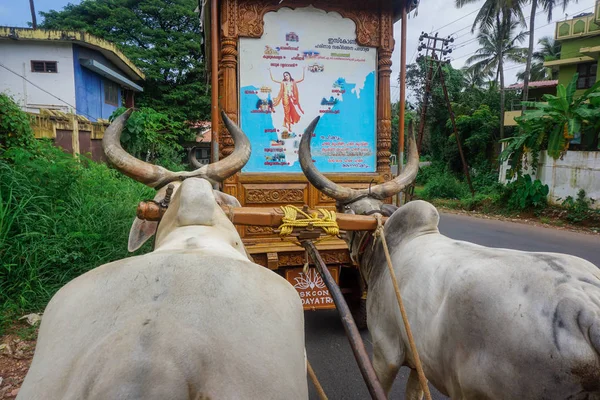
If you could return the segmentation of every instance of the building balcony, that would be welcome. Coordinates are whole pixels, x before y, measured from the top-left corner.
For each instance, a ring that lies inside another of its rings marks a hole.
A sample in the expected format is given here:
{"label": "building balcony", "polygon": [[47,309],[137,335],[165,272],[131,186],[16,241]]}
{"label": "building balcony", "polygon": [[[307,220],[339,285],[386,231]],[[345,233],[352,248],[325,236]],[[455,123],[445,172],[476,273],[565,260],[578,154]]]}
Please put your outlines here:
{"label": "building balcony", "polygon": [[596,12],[570,19],[571,20],[560,21],[556,23],[555,32],[555,40],[561,40],[596,35],[600,35],[600,19],[597,19],[597,16],[600,16],[600,2],[596,2]]}

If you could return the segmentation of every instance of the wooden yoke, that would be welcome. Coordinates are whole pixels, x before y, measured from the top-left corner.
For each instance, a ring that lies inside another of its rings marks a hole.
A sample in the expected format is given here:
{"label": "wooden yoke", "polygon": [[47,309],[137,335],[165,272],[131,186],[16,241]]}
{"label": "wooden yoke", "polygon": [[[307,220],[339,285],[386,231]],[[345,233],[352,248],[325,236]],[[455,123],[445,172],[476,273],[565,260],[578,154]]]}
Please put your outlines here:
{"label": "wooden yoke", "polygon": [[[223,211],[234,224],[240,226],[259,226],[276,228],[282,226],[284,214],[282,210],[277,208],[249,207],[236,207],[222,206]],[[344,231],[375,231],[377,228],[377,219],[373,216],[366,216],[346,214],[336,214],[336,222],[340,229]],[[139,203],[137,210],[137,217],[143,220],[154,221],[159,221],[166,211],[166,207],[153,201]],[[305,207],[304,212],[311,214],[316,212]],[[384,223],[387,217],[383,218]]]}
{"label": "wooden yoke", "polygon": [[[223,207],[223,209],[230,219],[235,225],[246,226],[258,226],[279,227],[282,223],[283,213],[280,209],[274,208],[250,207]],[[375,231],[377,228],[377,219],[373,216],[368,216],[345,214],[337,214],[336,219],[339,229],[345,231]],[[313,213],[314,211],[308,209],[307,213]],[[387,217],[382,220],[385,222]]]}

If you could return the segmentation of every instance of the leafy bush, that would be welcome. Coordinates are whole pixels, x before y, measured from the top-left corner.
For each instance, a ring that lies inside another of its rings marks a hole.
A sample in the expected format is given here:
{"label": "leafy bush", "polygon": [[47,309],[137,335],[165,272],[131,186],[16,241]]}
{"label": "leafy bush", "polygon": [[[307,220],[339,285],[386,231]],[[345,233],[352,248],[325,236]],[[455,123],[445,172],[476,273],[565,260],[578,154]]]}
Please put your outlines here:
{"label": "leafy bush", "polygon": [[420,186],[424,185],[434,176],[441,175],[445,173],[445,167],[443,163],[433,161],[431,165],[420,168],[417,175],[415,183]]}
{"label": "leafy bush", "polygon": [[586,199],[586,194],[585,190],[581,189],[577,195],[577,199],[573,199],[573,196],[569,196],[561,203],[568,210],[566,217],[569,222],[574,223],[580,223],[589,217],[591,210],[590,206],[596,201],[593,199]]}
{"label": "leafy bush", "polygon": [[472,183],[476,194],[499,195],[503,193],[505,189],[504,185],[498,181],[498,172],[491,165],[488,161],[483,161],[471,169],[471,175]]}
{"label": "leafy bush", "polygon": [[[134,111],[128,120],[122,132],[121,143],[128,152],[136,157],[150,162],[157,163],[172,171],[180,171],[186,168],[182,162],[185,157],[184,149],[178,142],[194,139],[194,133],[182,123],[174,121],[166,114],[158,112],[151,108],[142,108]],[[111,121],[126,111],[125,107],[119,107],[110,117]]]}
{"label": "leafy bush", "polygon": [[6,94],[0,92],[0,151],[13,146],[26,147],[32,146],[35,140],[33,132],[30,126],[30,121],[28,115],[20,109],[18,105]]}
{"label": "leafy bush", "polygon": [[517,178],[517,180],[507,185],[506,195],[508,198],[507,204],[510,209],[519,210],[525,210],[531,208],[541,208],[547,204],[547,198],[549,191],[548,185],[543,185],[539,179],[534,180],[533,182],[530,175],[522,175]]}
{"label": "leafy bush", "polygon": [[436,198],[443,199],[459,199],[469,192],[465,184],[461,182],[449,172],[443,172],[445,173],[433,175],[425,185],[422,196],[426,199],[432,199]]}

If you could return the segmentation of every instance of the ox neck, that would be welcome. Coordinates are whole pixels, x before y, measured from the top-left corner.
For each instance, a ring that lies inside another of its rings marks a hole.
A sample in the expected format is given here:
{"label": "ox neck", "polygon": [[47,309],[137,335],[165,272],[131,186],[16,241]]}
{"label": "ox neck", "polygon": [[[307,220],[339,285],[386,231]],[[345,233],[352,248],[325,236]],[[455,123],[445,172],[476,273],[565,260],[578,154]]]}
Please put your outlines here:
{"label": "ox neck", "polygon": [[374,237],[372,232],[367,231],[365,232],[359,232],[355,233],[350,243],[350,248],[353,260],[359,267],[364,280],[368,283],[372,272],[373,260],[373,255],[376,254],[376,249],[380,248],[380,239]]}
{"label": "ox neck", "polygon": [[223,256],[248,261],[247,255],[240,239],[236,231],[234,235],[228,230],[213,226],[186,226],[178,228],[161,239],[156,245],[154,252],[159,252],[182,251],[207,255]]}

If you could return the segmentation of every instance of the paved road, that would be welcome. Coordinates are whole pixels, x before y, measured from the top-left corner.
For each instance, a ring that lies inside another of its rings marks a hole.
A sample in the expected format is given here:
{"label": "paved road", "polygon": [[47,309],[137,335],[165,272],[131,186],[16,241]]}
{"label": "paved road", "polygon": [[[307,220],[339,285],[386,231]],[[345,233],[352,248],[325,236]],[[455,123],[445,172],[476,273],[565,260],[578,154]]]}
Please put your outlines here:
{"label": "paved road", "polygon": [[[487,246],[508,248],[531,251],[548,251],[572,254],[588,260],[600,267],[600,252],[597,248],[600,244],[600,237],[567,232],[553,229],[535,227],[523,224],[489,220],[449,214],[442,214],[440,224],[440,231],[451,238],[468,241]],[[306,312],[306,342],[308,357],[327,394],[330,399],[370,399],[369,395],[354,359],[337,312],[337,311]],[[403,367],[393,387],[390,399],[404,399],[405,384],[409,371]],[[362,335],[370,353],[371,349],[369,333],[365,331]],[[448,398],[432,389],[433,398],[439,400]],[[310,383],[311,399],[318,399]]]}

